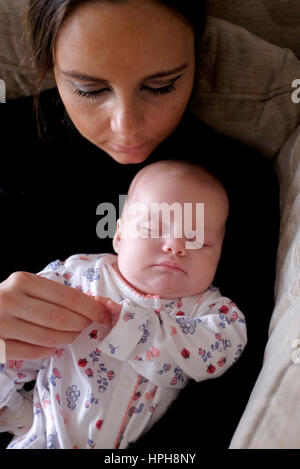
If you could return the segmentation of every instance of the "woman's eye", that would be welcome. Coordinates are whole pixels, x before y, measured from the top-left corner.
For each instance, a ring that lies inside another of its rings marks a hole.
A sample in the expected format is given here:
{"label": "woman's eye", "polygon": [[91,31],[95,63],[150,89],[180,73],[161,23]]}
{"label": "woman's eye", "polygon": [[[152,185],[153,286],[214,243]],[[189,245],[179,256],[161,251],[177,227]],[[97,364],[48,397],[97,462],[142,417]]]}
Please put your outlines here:
{"label": "woman's eye", "polygon": [[[175,82],[183,75],[181,75],[172,80],[172,82],[165,86],[156,88],[154,87],[147,86],[145,85],[141,87],[141,90],[144,90],[151,94],[155,96],[159,96],[168,94],[176,90],[175,85],[174,87]],[[111,89],[107,87],[108,88],[101,88],[103,89],[89,91],[78,88],[75,89],[74,94],[81,97],[89,99],[93,99],[95,100],[99,98],[101,94],[102,95],[106,93],[111,91]]]}
{"label": "woman's eye", "polygon": [[164,95],[172,92],[176,89],[173,83],[170,85],[158,88],[153,88],[146,86],[142,87],[150,93],[156,96],[160,95]]}
{"label": "woman's eye", "polygon": [[89,91],[81,90],[80,88],[76,88],[74,92],[74,94],[84,98],[97,99],[98,96],[110,90],[108,89],[110,88],[104,88],[99,90]]}

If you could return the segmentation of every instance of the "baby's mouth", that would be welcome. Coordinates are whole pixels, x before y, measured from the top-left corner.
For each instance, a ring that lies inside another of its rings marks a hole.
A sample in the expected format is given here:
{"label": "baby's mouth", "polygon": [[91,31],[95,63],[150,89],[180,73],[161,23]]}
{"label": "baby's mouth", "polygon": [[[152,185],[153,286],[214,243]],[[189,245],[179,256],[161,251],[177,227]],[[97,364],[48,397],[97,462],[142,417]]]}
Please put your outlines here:
{"label": "baby's mouth", "polygon": [[175,271],[179,271],[185,273],[186,273],[182,266],[180,264],[173,262],[168,261],[164,261],[153,265],[156,267],[160,267],[168,269]]}

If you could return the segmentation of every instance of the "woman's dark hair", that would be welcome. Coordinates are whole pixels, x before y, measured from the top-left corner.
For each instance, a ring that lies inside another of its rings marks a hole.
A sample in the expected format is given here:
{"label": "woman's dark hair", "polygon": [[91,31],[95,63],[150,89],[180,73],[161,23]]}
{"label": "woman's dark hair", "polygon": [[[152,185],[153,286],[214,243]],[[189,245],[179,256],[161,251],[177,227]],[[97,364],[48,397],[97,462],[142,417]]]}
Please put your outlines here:
{"label": "woman's dark hair", "polygon": [[[103,1],[110,2],[123,2],[128,0],[28,0],[25,17],[25,25],[26,33],[29,39],[30,49],[30,59],[37,71],[36,89],[35,96],[35,108],[38,117],[39,95],[46,77],[53,67],[53,52],[61,25],[77,8],[85,4],[96,3]],[[171,9],[181,17],[183,21],[187,22],[193,27],[195,34],[195,41],[196,49],[201,38],[205,25],[205,11],[204,0],[153,0]]]}

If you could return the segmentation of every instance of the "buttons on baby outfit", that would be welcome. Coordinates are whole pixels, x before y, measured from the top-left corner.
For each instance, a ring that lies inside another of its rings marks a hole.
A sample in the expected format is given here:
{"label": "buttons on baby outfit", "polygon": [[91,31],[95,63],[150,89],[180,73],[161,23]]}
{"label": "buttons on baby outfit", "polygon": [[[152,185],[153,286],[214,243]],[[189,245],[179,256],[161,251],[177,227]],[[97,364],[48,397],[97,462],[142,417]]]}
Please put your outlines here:
{"label": "buttons on baby outfit", "polygon": [[292,361],[296,364],[299,364],[300,362],[300,339],[296,339],[292,342],[291,347],[295,349],[292,353],[291,357]]}

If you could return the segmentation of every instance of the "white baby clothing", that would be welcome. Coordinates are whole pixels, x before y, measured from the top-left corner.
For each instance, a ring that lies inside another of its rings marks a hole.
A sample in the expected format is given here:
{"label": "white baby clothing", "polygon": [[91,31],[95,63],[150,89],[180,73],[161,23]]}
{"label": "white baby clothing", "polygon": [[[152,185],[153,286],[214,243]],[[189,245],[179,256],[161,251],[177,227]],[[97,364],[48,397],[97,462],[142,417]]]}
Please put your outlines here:
{"label": "white baby clothing", "polygon": [[[117,256],[111,254],[73,255],[64,262],[56,261],[49,264],[39,275],[81,290],[88,295],[109,297],[114,301],[122,305],[120,316],[112,330],[103,338],[102,324],[94,322],[84,329],[73,343],[60,347],[48,358],[34,361],[9,361],[5,364],[0,364],[0,408],[7,407],[0,417],[0,431],[11,431],[16,435],[7,448],[46,448],[50,449],[127,448],[152,426],[164,413],[190,378],[199,381],[220,376],[238,359],[247,342],[246,327],[243,314],[231,300],[222,296],[217,288],[210,286],[203,294],[175,299],[164,299],[154,295],[142,295],[127,284],[112,266],[117,260]],[[36,379],[34,391],[28,393],[22,389],[25,383]]]}

